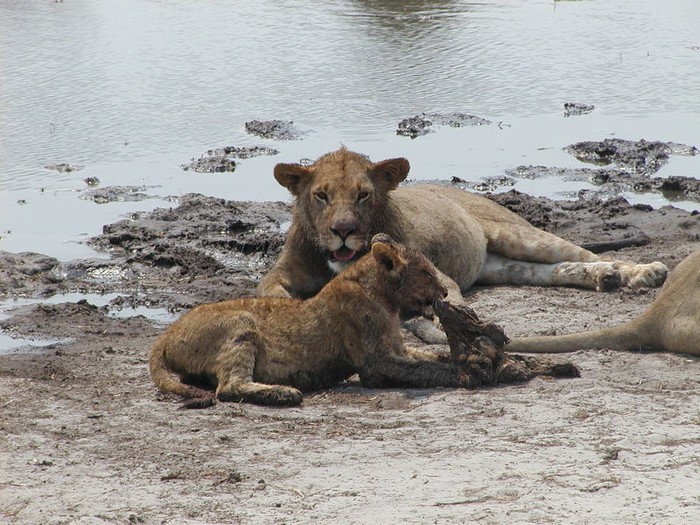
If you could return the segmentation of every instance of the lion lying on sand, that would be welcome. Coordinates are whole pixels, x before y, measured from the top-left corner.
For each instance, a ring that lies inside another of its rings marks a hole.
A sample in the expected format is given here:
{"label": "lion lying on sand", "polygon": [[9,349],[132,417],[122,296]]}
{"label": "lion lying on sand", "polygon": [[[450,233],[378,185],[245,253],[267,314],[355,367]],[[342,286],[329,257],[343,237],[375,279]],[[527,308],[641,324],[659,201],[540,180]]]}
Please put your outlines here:
{"label": "lion lying on sand", "polygon": [[[430,313],[435,302],[444,298],[447,292],[440,283],[433,265],[418,251],[393,242],[386,236],[378,236],[372,241],[370,252],[330,282],[314,297],[306,301],[284,298],[248,298],[198,306],[179,319],[158,338],[150,355],[150,374],[161,391],[201,401],[200,407],[212,403],[214,396],[221,401],[242,401],[266,405],[296,406],[303,401],[301,392],[330,387],[358,372],[362,385],[373,387],[471,387],[470,377],[445,354],[428,353],[405,347],[400,332],[399,309],[418,315]],[[198,386],[202,384],[215,388],[215,394]]]}
{"label": "lion lying on sand", "polygon": [[663,350],[671,352],[692,354],[700,357],[700,250],[695,252],[682,261],[668,279],[656,300],[643,313],[633,320],[620,326],[601,330],[554,336],[514,338],[506,347],[507,352],[553,353],[572,352],[576,350],[590,348],[605,348],[623,350]]}
{"label": "lion lying on sand", "polygon": [[454,188],[424,184],[396,188],[410,171],[407,159],[399,158],[373,163],[363,155],[342,148],[319,158],[313,165],[278,164],[273,172],[276,180],[290,191],[295,198],[292,221],[283,250],[275,265],[258,286],[258,295],[282,297],[309,297],[314,295],[336,274],[367,253],[370,240],[375,233],[385,232],[395,239],[422,252],[437,268],[452,302],[461,301],[461,293],[475,283],[574,286],[607,291],[622,286],[660,286],[666,278],[667,268],[661,263],[639,264],[617,261],[604,261],[593,253],[534,227],[522,218],[487,198]]}

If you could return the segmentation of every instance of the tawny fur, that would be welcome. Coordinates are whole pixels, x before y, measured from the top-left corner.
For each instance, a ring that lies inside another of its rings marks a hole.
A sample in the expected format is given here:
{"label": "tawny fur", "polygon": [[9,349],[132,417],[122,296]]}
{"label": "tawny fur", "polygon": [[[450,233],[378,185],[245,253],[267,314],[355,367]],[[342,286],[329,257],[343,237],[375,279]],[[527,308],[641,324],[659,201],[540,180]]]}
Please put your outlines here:
{"label": "tawny fur", "polygon": [[317,293],[336,271],[348,266],[367,250],[372,235],[381,231],[425,254],[436,266],[453,302],[461,300],[461,293],[475,283],[574,286],[603,290],[624,286],[659,286],[665,279],[668,270],[662,263],[636,264],[618,261],[604,261],[593,253],[534,227],[522,218],[487,198],[453,188],[426,184],[396,188],[406,177],[410,168],[408,161],[402,158],[373,163],[362,155],[342,148],[319,158],[313,165],[279,164],[274,169],[275,178],[295,196],[292,222],[284,248],[277,262],[258,287],[258,295],[284,297],[309,297]]}
{"label": "tawny fur", "polygon": [[595,348],[604,348],[620,350],[638,350],[643,349],[690,354],[700,356],[700,250],[695,252],[682,261],[668,279],[656,300],[643,313],[633,320],[620,326],[607,329],[556,336],[513,338],[505,349],[512,352],[553,353],[571,352],[580,349]]}
{"label": "tawny fur", "polygon": [[178,394],[187,398],[211,399],[211,393],[186,383],[206,383],[215,388],[216,398],[226,401],[242,401],[270,405],[298,405],[302,400],[301,392],[332,386],[358,372],[364,386],[458,387],[467,385],[463,376],[447,354],[427,353],[405,347],[400,332],[399,308],[420,316],[431,310],[431,305],[448,294],[440,283],[433,265],[418,251],[385,240],[373,243],[371,252],[327,284],[315,297],[306,301],[284,298],[248,298],[198,306],[177,321],[158,338],[151,352],[150,371],[156,386],[163,392]]}

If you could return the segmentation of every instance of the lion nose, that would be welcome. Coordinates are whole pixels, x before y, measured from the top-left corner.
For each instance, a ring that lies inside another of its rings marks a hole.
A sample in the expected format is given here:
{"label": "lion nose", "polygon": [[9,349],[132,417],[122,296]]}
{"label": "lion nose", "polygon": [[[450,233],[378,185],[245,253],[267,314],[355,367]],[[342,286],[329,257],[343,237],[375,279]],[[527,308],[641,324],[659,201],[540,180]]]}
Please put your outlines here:
{"label": "lion nose", "polygon": [[339,223],[334,225],[334,226],[330,228],[332,232],[339,236],[340,238],[345,239],[356,230],[355,225],[350,223]]}

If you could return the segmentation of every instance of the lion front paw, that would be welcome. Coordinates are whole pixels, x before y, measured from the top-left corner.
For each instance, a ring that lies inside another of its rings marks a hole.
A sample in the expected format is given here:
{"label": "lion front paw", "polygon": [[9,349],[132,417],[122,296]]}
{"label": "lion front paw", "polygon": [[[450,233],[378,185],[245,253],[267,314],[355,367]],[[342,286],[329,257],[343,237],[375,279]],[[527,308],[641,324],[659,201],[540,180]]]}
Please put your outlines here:
{"label": "lion front paw", "polygon": [[665,281],[668,274],[668,270],[667,266],[660,262],[653,262],[648,264],[639,264],[626,266],[622,268],[623,285],[631,288],[652,287],[660,287]]}

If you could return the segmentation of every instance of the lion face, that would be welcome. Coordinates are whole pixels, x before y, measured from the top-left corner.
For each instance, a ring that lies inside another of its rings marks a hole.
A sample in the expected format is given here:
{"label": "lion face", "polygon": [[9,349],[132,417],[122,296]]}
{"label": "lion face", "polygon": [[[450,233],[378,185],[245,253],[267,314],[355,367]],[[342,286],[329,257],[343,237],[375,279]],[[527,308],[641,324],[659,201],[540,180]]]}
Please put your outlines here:
{"label": "lion face", "polygon": [[401,278],[397,290],[400,300],[401,317],[408,318],[419,316],[432,317],[434,312],[433,305],[447,297],[447,290],[438,277],[435,266],[422,254],[417,250],[402,246],[402,253],[407,262],[406,268]]}
{"label": "lion face", "polygon": [[404,318],[423,316],[431,317],[433,313],[433,305],[447,296],[447,290],[438,277],[437,271],[433,264],[419,251],[401,244],[395,243],[386,234],[378,234],[372,240],[371,253],[383,273],[382,280],[386,285],[389,291],[390,301],[398,306]]}
{"label": "lion face", "polygon": [[370,240],[388,203],[388,192],[395,188],[407,175],[410,168],[407,160],[401,158],[372,163],[367,157],[342,148],[337,151],[323,156],[307,167],[297,164],[278,164],[274,169],[275,179],[296,197],[295,210],[295,219],[324,254],[331,269],[337,273],[344,269],[368,251]]}

